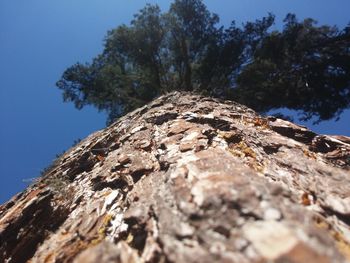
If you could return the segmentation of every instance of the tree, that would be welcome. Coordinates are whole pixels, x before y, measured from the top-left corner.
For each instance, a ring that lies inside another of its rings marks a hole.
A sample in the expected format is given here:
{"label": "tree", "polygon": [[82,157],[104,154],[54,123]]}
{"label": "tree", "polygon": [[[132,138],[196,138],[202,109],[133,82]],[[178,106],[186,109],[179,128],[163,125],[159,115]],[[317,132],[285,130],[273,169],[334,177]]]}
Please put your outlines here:
{"label": "tree", "polygon": [[340,113],[350,105],[350,36],[348,27],[341,31],[335,27],[325,26],[316,27],[316,20],[306,19],[299,23],[294,15],[288,14],[285,20],[285,25],[282,32],[274,31],[267,35],[255,52],[253,62],[244,68],[237,80],[239,87],[234,94],[237,100],[262,112],[283,107],[301,111],[303,121],[316,117],[316,122],[333,118],[339,118]]}
{"label": "tree", "polygon": [[171,6],[169,11],[165,16],[169,30],[169,35],[167,41],[170,54],[170,60],[177,77],[176,89],[186,90],[191,91],[199,88],[199,85],[203,83],[203,75],[201,71],[201,67],[208,55],[208,50],[212,49],[217,43],[221,36],[219,31],[215,26],[219,20],[218,16],[209,12],[201,0],[176,0]]}
{"label": "tree", "polygon": [[[50,169],[25,190],[0,207],[0,262],[15,263],[27,262],[122,263],[159,263],[266,262],[320,263],[331,262],[344,263],[350,260],[348,231],[350,227],[349,214],[350,204],[349,195],[350,137],[318,135],[303,127],[280,120],[262,117],[243,105],[182,92],[174,92],[158,98],[152,103],[153,107],[129,113],[125,118],[120,118],[115,124],[91,135],[65,153],[51,165]],[[181,105],[167,102],[181,100]],[[215,111],[215,117],[208,116],[208,112]],[[189,117],[189,112],[197,113]]]}
{"label": "tree", "polygon": [[235,100],[251,107],[260,112],[264,112],[285,107],[303,112],[303,119],[317,118],[317,121],[338,117],[342,111],[350,106],[350,43],[349,26],[342,30],[328,26],[317,26],[315,20],[307,19],[299,23],[295,15],[288,14],[282,31],[271,31],[275,16],[271,14],[259,20],[245,23],[241,27],[237,27],[234,20],[229,28],[219,26],[219,17],[209,11],[201,0],[174,0],[168,12],[162,13],[157,5],[148,5],[137,13],[129,26],[122,25],[108,32],[104,45],[104,51],[90,63],[84,64],[77,63],[65,71],[57,85],[63,92],[64,101],[73,101],[78,109],[89,104],[108,112],[110,122],[117,117],[150,101],[161,94],[175,90],[193,91],[198,93]]}
{"label": "tree", "polygon": [[100,110],[106,110],[109,114],[109,122],[122,114],[140,106],[149,101],[160,93],[161,87],[165,84],[162,80],[165,71],[161,58],[162,42],[164,35],[164,31],[161,20],[159,7],[148,5],[138,13],[131,23],[130,27],[123,25],[109,32],[105,40],[104,49],[103,53],[95,58],[91,64],[82,65],[78,63],[65,71],[61,79],[57,82],[57,86],[63,90],[63,96],[65,101],[73,101],[78,109],[88,104],[92,104]]}

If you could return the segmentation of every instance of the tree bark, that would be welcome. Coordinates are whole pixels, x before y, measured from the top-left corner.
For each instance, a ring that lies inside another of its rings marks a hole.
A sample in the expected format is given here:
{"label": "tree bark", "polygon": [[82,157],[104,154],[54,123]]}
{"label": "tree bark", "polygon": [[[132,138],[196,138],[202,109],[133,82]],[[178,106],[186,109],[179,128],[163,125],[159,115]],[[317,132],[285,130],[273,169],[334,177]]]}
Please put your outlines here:
{"label": "tree bark", "polygon": [[107,128],[91,135],[61,156],[35,183],[0,207],[0,262],[225,262],[345,262],[350,259],[350,190],[350,138],[343,136],[331,136],[319,135],[303,127],[272,117],[263,118],[252,110],[239,104],[190,94],[175,92],[161,97],[149,104],[123,117]]}

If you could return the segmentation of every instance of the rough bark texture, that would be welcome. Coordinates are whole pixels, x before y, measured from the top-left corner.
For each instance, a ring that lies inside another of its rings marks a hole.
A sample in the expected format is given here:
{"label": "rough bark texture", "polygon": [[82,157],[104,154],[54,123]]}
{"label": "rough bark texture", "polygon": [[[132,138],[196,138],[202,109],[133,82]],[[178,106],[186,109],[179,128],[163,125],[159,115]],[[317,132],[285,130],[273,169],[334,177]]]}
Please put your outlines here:
{"label": "rough bark texture", "polygon": [[125,116],[109,127],[93,134],[71,149],[55,162],[47,173],[25,191],[19,194],[0,207],[0,262],[203,262],[345,262],[350,259],[350,146],[348,137],[318,135],[303,127],[273,117],[263,118],[250,109],[238,104],[189,94],[174,93],[159,98],[152,103]]}

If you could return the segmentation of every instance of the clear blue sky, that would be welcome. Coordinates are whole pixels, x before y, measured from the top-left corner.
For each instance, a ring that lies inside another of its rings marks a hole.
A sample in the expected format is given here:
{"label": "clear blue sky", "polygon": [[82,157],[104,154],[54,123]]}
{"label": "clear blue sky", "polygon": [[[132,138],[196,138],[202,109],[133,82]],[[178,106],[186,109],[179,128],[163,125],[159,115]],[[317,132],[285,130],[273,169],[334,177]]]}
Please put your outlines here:
{"label": "clear blue sky", "polygon": [[[56,154],[68,148],[76,138],[83,138],[95,131],[104,127],[106,116],[92,108],[88,108],[78,111],[70,104],[63,103],[60,92],[55,87],[55,83],[67,67],[77,62],[87,62],[102,50],[102,41],[107,31],[123,23],[128,24],[134,14],[147,3],[158,3],[163,10],[168,9],[170,1],[153,1],[135,0],[129,1],[109,0],[0,0],[0,165],[0,204],[28,185],[24,181],[38,176],[41,170],[53,160]],[[311,17],[323,24],[337,25],[343,28],[349,21],[350,0],[344,0],[239,0],[206,0],[205,2],[210,10],[220,15],[222,24],[228,25],[233,18],[239,23],[262,17],[272,11],[277,17],[277,27],[279,27],[282,19],[289,12],[296,13],[299,18]],[[339,122],[325,122],[317,126],[306,125],[320,133],[350,135],[350,111],[346,111]]]}

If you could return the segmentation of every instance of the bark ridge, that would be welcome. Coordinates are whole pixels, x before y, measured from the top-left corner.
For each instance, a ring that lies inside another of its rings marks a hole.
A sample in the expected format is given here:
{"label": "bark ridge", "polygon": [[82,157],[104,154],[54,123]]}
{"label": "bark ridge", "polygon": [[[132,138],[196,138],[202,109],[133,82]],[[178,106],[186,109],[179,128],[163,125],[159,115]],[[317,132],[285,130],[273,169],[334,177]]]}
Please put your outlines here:
{"label": "bark ridge", "polygon": [[46,173],[25,191],[17,195],[0,207],[0,262],[223,262],[347,262],[350,257],[350,137],[318,135],[304,127],[273,117],[261,117],[252,110],[239,104],[187,93],[175,92],[161,97],[149,104],[123,117],[107,128],[91,135],[61,156]]}

